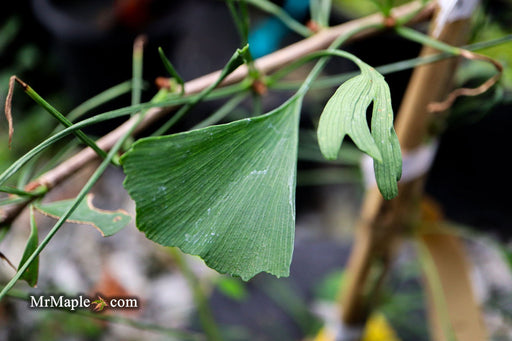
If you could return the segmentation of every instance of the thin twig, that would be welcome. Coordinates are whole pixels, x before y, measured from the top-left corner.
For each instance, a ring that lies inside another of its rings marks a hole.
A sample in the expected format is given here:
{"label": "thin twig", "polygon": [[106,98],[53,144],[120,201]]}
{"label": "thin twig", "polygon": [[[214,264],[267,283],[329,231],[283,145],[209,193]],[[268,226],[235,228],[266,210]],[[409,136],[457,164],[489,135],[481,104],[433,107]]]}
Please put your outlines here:
{"label": "thin twig", "polygon": [[[11,116],[9,124],[11,127],[10,132],[13,133],[12,125],[12,121],[11,104],[13,93],[13,88],[16,83],[20,84],[26,94],[30,97],[39,105],[43,108],[64,126],[69,128],[73,124],[63,115],[46,101],[33,89],[26,83],[16,76],[12,76],[10,80],[10,85],[12,86],[9,90],[9,101],[6,101],[6,110],[8,106],[9,111],[8,116]],[[93,140],[80,130],[78,130],[72,133],[78,138],[86,145],[90,147],[102,158],[106,157],[106,152],[100,149]],[[9,136],[9,144],[11,141],[12,136]],[[7,116],[7,110],[6,113]]]}
{"label": "thin twig", "polygon": [[440,102],[434,102],[429,104],[428,107],[429,112],[442,112],[450,108],[455,100],[456,99],[461,96],[476,96],[485,92],[498,82],[502,75],[503,71],[503,67],[501,63],[487,56],[462,49],[460,49],[460,55],[470,60],[482,60],[491,63],[497,71],[497,73],[476,88],[460,88],[456,89],[449,94],[446,99]]}
{"label": "thin twig", "polygon": [[[261,73],[266,74],[274,71],[298,58],[327,47],[339,36],[355,30],[360,27],[382,23],[384,19],[381,14],[374,14],[366,17],[350,21],[321,31],[313,36],[298,42],[259,59],[255,61],[255,66]],[[45,186],[49,190],[53,188],[74,173],[96,158],[96,154],[91,148],[86,148],[81,151],[27,185],[25,191],[31,191],[40,186]],[[417,12],[419,13],[410,21],[410,24],[423,21],[431,17],[434,9],[434,5],[423,6],[420,1],[416,1],[393,9],[393,17],[398,19],[408,17]],[[122,135],[139,119],[137,114],[108,134],[96,141],[97,145],[105,151],[109,150]],[[212,84],[220,77],[220,70],[187,82],[185,86],[185,95],[197,94]],[[137,134],[168,113],[173,108],[158,108],[149,109],[133,133]],[[7,207],[0,212],[0,223],[9,223],[20,213],[26,203]],[[227,77],[220,85],[223,86],[239,82],[247,76],[248,71],[246,66],[241,66]],[[381,31],[383,28],[372,28],[351,37],[350,41],[356,40]]]}

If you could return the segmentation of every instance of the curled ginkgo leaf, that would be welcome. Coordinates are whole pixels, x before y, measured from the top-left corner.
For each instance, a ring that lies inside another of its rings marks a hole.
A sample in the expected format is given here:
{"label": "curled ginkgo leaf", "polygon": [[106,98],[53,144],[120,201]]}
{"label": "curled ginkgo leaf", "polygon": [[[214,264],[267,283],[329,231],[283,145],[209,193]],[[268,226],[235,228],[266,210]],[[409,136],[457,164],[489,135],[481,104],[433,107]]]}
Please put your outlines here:
{"label": "curled ginkgo leaf", "polygon": [[[399,142],[393,127],[393,114],[389,88],[382,75],[365,63],[357,59],[356,62],[361,70],[361,74],[350,79],[341,85],[327,103],[320,118],[317,134],[320,148],[324,156],[328,159],[336,159],[345,135],[351,137],[357,147],[374,159],[374,168],[378,187],[384,198],[391,199],[398,194],[397,182],[400,178],[402,163]],[[373,108],[371,126],[371,133],[366,120],[366,112],[368,107],[373,101]]]}

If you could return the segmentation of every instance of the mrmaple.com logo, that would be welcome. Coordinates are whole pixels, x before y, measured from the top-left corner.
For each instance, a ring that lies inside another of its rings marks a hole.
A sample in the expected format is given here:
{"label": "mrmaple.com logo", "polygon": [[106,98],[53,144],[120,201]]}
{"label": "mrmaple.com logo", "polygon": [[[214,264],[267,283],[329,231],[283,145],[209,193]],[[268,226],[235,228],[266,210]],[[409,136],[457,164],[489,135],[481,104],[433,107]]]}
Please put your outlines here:
{"label": "mrmaple.com logo", "polygon": [[100,312],[107,308],[114,309],[139,309],[139,299],[135,297],[115,297],[105,298],[99,295],[93,298],[82,295],[71,297],[63,295],[29,295],[29,308],[43,309],[48,308],[53,309],[65,309],[70,311],[74,311],[78,309],[89,309],[96,312]]}

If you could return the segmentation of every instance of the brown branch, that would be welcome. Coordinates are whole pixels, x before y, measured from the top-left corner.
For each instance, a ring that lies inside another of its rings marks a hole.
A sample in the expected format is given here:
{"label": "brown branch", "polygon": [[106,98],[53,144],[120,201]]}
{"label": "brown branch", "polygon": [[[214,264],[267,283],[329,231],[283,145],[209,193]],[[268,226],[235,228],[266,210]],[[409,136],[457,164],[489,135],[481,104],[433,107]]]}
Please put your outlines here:
{"label": "brown branch", "polygon": [[[339,36],[353,31],[358,28],[366,26],[377,25],[385,21],[381,14],[374,14],[366,17],[350,21],[321,31],[310,37],[256,60],[255,65],[260,72],[267,74],[272,72],[307,54],[326,48]],[[48,190],[53,188],[97,157],[96,153],[88,147],[81,151],[27,185],[26,190],[30,191],[40,186],[46,186]],[[409,23],[421,22],[431,17],[434,6],[430,5],[423,8],[420,1],[416,1],[393,9],[393,18],[402,19],[417,13]],[[135,115],[133,117],[117,128],[97,141],[97,145],[105,151],[110,149],[114,144],[134,123],[139,118]],[[190,81],[185,84],[185,94],[190,95],[200,92],[218,79],[221,71],[217,71]],[[168,113],[173,108],[153,108],[148,110],[144,117],[133,134],[137,134]],[[25,204],[18,204],[0,211],[0,223],[11,222]],[[226,78],[221,85],[225,86],[242,80],[248,75],[247,66],[241,66]],[[351,37],[350,41],[364,37],[382,31],[385,27],[379,28],[370,28]]]}

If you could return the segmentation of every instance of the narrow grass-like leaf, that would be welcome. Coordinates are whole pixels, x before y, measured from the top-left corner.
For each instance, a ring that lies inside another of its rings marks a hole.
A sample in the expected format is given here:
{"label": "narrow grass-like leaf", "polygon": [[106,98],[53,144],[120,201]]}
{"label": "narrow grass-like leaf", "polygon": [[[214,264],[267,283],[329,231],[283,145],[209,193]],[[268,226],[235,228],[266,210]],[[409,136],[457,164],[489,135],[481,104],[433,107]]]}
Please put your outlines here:
{"label": "narrow grass-like leaf", "polygon": [[212,268],[220,272],[239,276],[246,281],[263,270],[278,276],[288,276],[293,249],[295,212],[295,191],[298,136],[298,121],[302,97],[296,96],[275,110],[263,116],[237,121],[231,123],[168,136],[142,138],[120,159],[126,175],[124,186],[136,203],[137,226],[150,239],[165,246],[177,246],[187,253],[200,256]]}
{"label": "narrow grass-like leaf", "polygon": [[321,27],[328,27],[331,9],[331,0],[310,0],[310,9],[311,19]]}
{"label": "narrow grass-like leaf", "polygon": [[246,45],[248,43],[249,25],[249,16],[247,8],[247,5],[245,1],[238,1],[238,9],[235,5],[234,0],[227,0],[226,3],[230,11],[233,20],[237,28],[241,41],[242,45]]}
{"label": "narrow grass-like leaf", "polygon": [[31,199],[29,199],[25,197],[21,197],[13,196],[14,197],[9,197],[6,199],[0,200],[0,206],[4,206],[17,204],[29,201]]}
{"label": "narrow grass-like leaf", "polygon": [[[133,46],[132,59],[132,81],[131,98],[131,102],[132,106],[137,105],[141,103],[142,90],[143,86],[143,59],[144,55],[143,50],[146,38],[142,35],[140,35],[135,38]],[[133,112],[132,115],[136,115]]]}
{"label": "narrow grass-like leaf", "polygon": [[236,107],[249,95],[245,92],[241,92],[241,93],[233,97],[213,113],[209,117],[195,125],[191,130],[203,128],[217,123],[235,110]]}
{"label": "narrow grass-like leaf", "polygon": [[[374,160],[374,168],[378,187],[384,198],[391,199],[398,194],[397,182],[401,176],[401,169],[402,163],[399,142],[393,127],[393,116],[389,88],[382,75],[366,64],[359,60],[354,60],[361,69],[361,74],[350,79],[342,84],[327,103],[320,118],[318,129],[318,141],[323,155],[328,159],[332,160],[337,158],[342,142],[346,135],[350,136],[359,149],[371,156]],[[371,133],[367,123],[366,116],[367,108],[373,101],[373,106],[371,128]]]}
{"label": "narrow grass-like leaf", "polygon": [[[22,86],[24,90],[36,103],[42,107],[62,124],[66,127],[69,127],[73,125],[67,118],[45,100],[33,89],[29,85],[25,83],[15,76],[12,76],[11,79],[15,79]],[[80,129],[72,132],[84,143],[90,147],[102,158],[106,157],[106,152],[97,146],[95,142],[84,133]]]}
{"label": "narrow grass-like leaf", "polygon": [[[311,55],[316,58],[321,54],[320,53],[312,53],[296,60],[280,70],[267,77],[267,86],[274,90],[294,90],[298,88],[302,85],[303,81],[278,81],[291,71],[302,65],[306,62],[311,60]],[[446,59],[454,55],[444,52],[442,53],[409,59],[380,66],[375,68],[380,74],[385,75],[413,68],[419,65],[423,65]],[[323,77],[311,84],[311,89],[321,89],[333,87],[354,76],[354,72],[347,72],[336,75]],[[512,34],[502,37],[487,41],[464,46],[461,48],[473,51],[477,51],[510,42],[512,39]]]}
{"label": "narrow grass-like leaf", "polygon": [[222,70],[218,79],[198,94],[198,96],[190,100],[182,107],[178,110],[179,111],[151,135],[156,136],[161,135],[173,126],[176,122],[193,108],[197,104],[207,97],[227,76],[237,69],[240,65],[244,64],[244,60],[248,59],[250,55],[248,44],[235,52]]}
{"label": "narrow grass-like leaf", "polygon": [[126,81],[110,88],[87,100],[76,107],[67,114],[67,119],[72,122],[76,120],[81,117],[89,111],[120,96],[129,92],[132,86],[130,81]]}
{"label": "narrow grass-like leaf", "polygon": [[0,186],[0,192],[12,194],[20,196],[29,196],[27,197],[37,196],[41,194],[42,193],[38,192],[34,193],[25,191],[18,188],[11,187],[5,186]]}
{"label": "narrow grass-like leaf", "polygon": [[[87,201],[83,200],[67,220],[67,222],[92,225],[94,227],[105,237],[110,236],[116,233],[126,226],[131,220],[131,216],[123,210],[111,211],[104,210],[94,207],[92,202],[93,198],[93,194],[88,194]],[[35,207],[43,214],[59,219],[69,208],[76,199],[71,199],[44,204],[40,204]]]}
{"label": "narrow grass-like leaf", "polygon": [[[34,174],[37,174],[36,177],[46,172],[55,167],[66,158],[71,157],[70,153],[76,153],[76,148],[78,145],[78,140],[72,140],[59,150],[51,155],[50,159],[41,167],[38,168],[37,173],[32,172],[34,167],[41,154],[33,158],[28,166],[23,169],[18,176],[17,187],[20,188],[24,187],[31,179]],[[91,98],[82,103],[68,113],[66,117],[70,122],[72,122],[81,117],[91,110],[130,91],[132,82],[131,81],[127,81],[110,88]],[[52,135],[63,130],[64,126],[59,125],[53,130]]]}
{"label": "narrow grass-like leaf", "polygon": [[[2,185],[22,167],[35,157],[39,153],[64,137],[79,129],[111,119],[131,114],[136,111],[145,110],[154,107],[162,107],[182,104],[189,100],[189,97],[180,97],[163,100],[158,102],[152,101],[138,105],[126,107],[102,113],[76,123],[69,127],[62,130],[48,138],[19,158],[8,167],[5,171],[0,174],[0,185]],[[247,88],[247,84],[242,84],[223,88],[211,93],[210,99],[217,99],[245,89]],[[199,96],[191,96],[191,98],[196,98]]]}
{"label": "narrow grass-like leaf", "polygon": [[167,71],[176,81],[180,86],[180,91],[182,96],[184,93],[184,87],[185,83],[183,79],[176,70],[173,65],[170,61],[165,55],[164,51],[160,46],[158,49],[159,55],[164,66]]}
{"label": "narrow grass-like leaf", "polygon": [[[20,261],[19,267],[21,267],[27,260],[33,252],[37,249],[39,241],[38,236],[38,231],[34,215],[34,209],[32,205],[30,208],[30,222],[31,232],[28,239],[23,255]],[[21,276],[20,279],[26,281],[31,287],[35,287],[37,285],[39,269],[39,257],[36,257],[25,271]]]}
{"label": "narrow grass-like leaf", "polygon": [[273,15],[281,20],[287,27],[300,35],[304,37],[309,37],[312,33],[310,29],[300,23],[287,13],[284,9],[268,0],[237,0],[240,1],[244,1],[260,9],[261,10]]}

